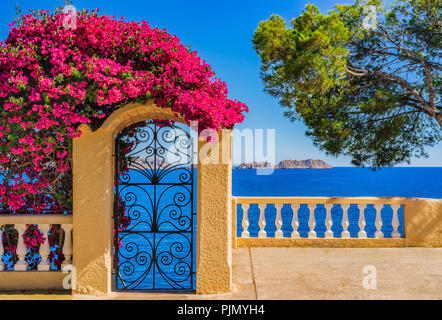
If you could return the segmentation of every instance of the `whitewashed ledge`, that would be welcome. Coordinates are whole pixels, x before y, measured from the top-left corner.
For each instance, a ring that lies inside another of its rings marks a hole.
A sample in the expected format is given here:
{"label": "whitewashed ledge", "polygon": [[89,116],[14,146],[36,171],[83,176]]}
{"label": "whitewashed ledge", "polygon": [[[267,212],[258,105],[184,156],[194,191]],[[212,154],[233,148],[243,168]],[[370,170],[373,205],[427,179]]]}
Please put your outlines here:
{"label": "whitewashed ledge", "polygon": [[33,215],[16,214],[14,215],[0,215],[0,225],[9,224],[73,224],[73,218],[72,214],[55,214]]}
{"label": "whitewashed ledge", "polygon": [[[68,265],[72,265],[72,240],[73,218],[71,214],[67,215],[59,214],[33,215],[15,214],[17,215],[0,215],[0,225],[13,225],[18,233],[17,253],[19,260],[14,266],[14,270],[5,270],[3,262],[0,260],[0,290],[17,290],[28,289],[26,290],[41,289],[56,290],[63,289],[63,279],[68,275],[60,270],[50,271],[50,262],[48,258],[50,253],[49,241],[47,240],[40,246],[39,253],[42,259],[36,270],[28,270],[28,265],[25,258],[27,251],[22,235],[26,230],[28,224],[38,225],[39,230],[43,233],[45,238],[48,239],[48,235],[51,225],[56,224],[60,224],[65,234],[65,239],[62,250],[65,257],[62,268]],[[0,240],[0,258],[4,253],[4,249],[3,244]]]}
{"label": "whitewashed ledge", "polygon": [[[405,247],[409,246],[442,247],[442,199],[413,198],[399,197],[232,197],[232,241],[233,247],[283,247],[287,246],[302,247]],[[360,212],[358,224],[360,230],[356,238],[351,237],[348,231],[349,221],[348,212],[350,205],[356,205]],[[376,213],[376,219],[374,226],[376,230],[374,238],[368,238],[365,229],[367,223],[364,216],[364,211],[369,204],[374,206]],[[302,204],[307,205],[309,212],[308,226],[309,230],[307,237],[301,237],[298,231],[299,224],[298,211]],[[323,205],[326,210],[325,223],[326,230],[323,237],[318,237],[315,231],[316,224],[315,213],[316,205]],[[283,222],[281,216],[282,205],[289,205],[293,210],[291,222],[291,235],[284,237],[282,230]],[[391,223],[393,231],[385,236],[381,230],[384,223],[382,220],[381,211],[385,205],[389,205],[393,211],[393,215]],[[257,205],[258,209],[253,221],[258,220],[257,225],[259,229],[257,237],[251,237],[249,229],[251,223],[249,209],[252,204]],[[343,211],[342,219],[333,222],[330,212],[333,205],[340,205]],[[265,211],[268,205],[274,205],[276,210],[275,220],[267,221]],[[398,231],[399,222],[398,217],[398,209],[403,206],[403,222],[404,238]],[[341,225],[343,230],[340,234],[333,234],[331,227],[336,224]],[[276,230],[274,235],[268,236],[266,230],[268,224],[273,224]],[[237,204],[243,209],[242,221],[237,221]],[[241,224],[242,228],[241,236],[237,236],[237,223]]]}

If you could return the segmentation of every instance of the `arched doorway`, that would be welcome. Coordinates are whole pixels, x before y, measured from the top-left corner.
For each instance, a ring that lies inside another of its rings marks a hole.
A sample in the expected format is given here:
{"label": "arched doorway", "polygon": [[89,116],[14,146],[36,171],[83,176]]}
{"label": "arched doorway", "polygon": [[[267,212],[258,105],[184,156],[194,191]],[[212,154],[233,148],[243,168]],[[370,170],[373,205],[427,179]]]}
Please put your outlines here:
{"label": "arched doorway", "polygon": [[[80,126],[81,136],[73,140],[73,261],[76,277],[76,286],[73,290],[73,295],[83,295],[106,296],[112,294],[114,278],[114,210],[116,135],[126,128],[134,124],[154,119],[175,121],[176,124],[185,123],[183,119],[168,108],[160,108],[152,102],[144,104],[129,104],[117,110],[109,116],[99,129],[93,130],[87,125]],[[207,143],[199,139],[196,148],[198,152],[196,176],[197,184],[196,206],[197,210],[196,263],[196,275],[194,285],[196,294],[226,292],[231,290],[232,276],[231,259],[232,237],[231,152],[231,133],[228,129],[220,133],[218,142],[209,149],[218,151],[209,153],[201,152]]]}
{"label": "arched doorway", "polygon": [[189,127],[181,124],[170,124],[151,120],[130,125],[115,136],[115,182],[114,205],[114,230],[115,234],[114,255],[113,287],[115,291],[167,291],[190,292],[195,291],[196,275],[196,222],[197,212],[196,203],[195,144]]}

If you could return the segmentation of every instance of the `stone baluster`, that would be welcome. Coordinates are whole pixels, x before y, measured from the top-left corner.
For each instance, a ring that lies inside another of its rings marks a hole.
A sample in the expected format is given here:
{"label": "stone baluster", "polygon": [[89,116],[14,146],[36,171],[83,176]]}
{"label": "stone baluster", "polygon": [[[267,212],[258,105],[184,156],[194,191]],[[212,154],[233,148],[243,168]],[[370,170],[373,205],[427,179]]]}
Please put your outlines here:
{"label": "stone baluster", "polygon": [[248,230],[249,225],[248,212],[250,204],[241,204],[241,206],[243,210],[243,215],[242,224],[243,230],[241,234],[241,237],[244,238],[249,238],[250,234]]}
{"label": "stone baluster", "polygon": [[299,226],[298,213],[300,206],[299,204],[291,204],[291,205],[293,212],[292,223],[291,223],[293,230],[291,234],[291,238],[300,238],[300,234],[298,231]]}
{"label": "stone baluster", "polygon": [[398,211],[400,207],[400,205],[391,205],[391,207],[393,211],[392,225],[393,229],[391,236],[393,238],[400,238],[401,236],[399,232],[398,233],[399,222],[398,215]]}
{"label": "stone baluster", "polygon": [[310,228],[310,230],[308,233],[308,238],[316,238],[317,236],[317,235],[314,229],[316,224],[314,212],[316,205],[314,204],[308,204],[309,212],[309,219],[308,224]]}
{"label": "stone baluster", "polygon": [[258,206],[260,211],[259,222],[260,231],[258,233],[258,237],[261,238],[266,238],[267,236],[265,229],[266,223],[265,216],[265,212],[266,204],[259,204]]}
{"label": "stone baluster", "polygon": [[348,204],[344,204],[340,206],[342,207],[343,213],[342,224],[343,230],[341,234],[341,238],[350,238],[350,234],[348,230],[349,224],[348,211],[350,207],[350,205]]}
{"label": "stone baluster", "polygon": [[376,216],[375,225],[377,230],[375,233],[375,238],[383,238],[384,236],[383,231],[382,233],[381,229],[383,225],[381,213],[382,207],[383,209],[383,204],[376,204],[375,206],[376,212]]}
{"label": "stone baluster", "polygon": [[27,271],[28,265],[28,264],[25,259],[26,253],[27,253],[27,249],[24,242],[23,236],[27,228],[25,224],[16,224],[15,227],[18,233],[18,241],[16,251],[17,254],[19,259],[16,263],[14,267],[15,272],[16,271]]}
{"label": "stone baluster", "polygon": [[50,270],[50,266],[51,264],[48,258],[50,253],[50,248],[48,234],[49,229],[49,225],[47,224],[41,224],[43,225],[38,225],[39,228],[41,232],[42,232],[45,239],[44,243],[40,244],[39,252],[41,256],[41,260],[37,268],[39,272],[40,271],[48,271]]}
{"label": "stone baluster", "polygon": [[4,270],[4,264],[2,260],[3,254],[4,254],[4,250],[2,238],[2,232],[0,228],[0,272]]}
{"label": "stone baluster", "polygon": [[71,234],[72,234],[73,225],[69,224],[62,224],[61,227],[64,232],[64,242],[62,250],[64,255],[65,259],[62,264],[62,269],[64,266],[71,265],[72,263],[72,255],[73,251],[72,246],[72,238]]}
{"label": "stone baluster", "polygon": [[325,204],[326,211],[326,215],[325,224],[327,229],[325,232],[324,237],[327,238],[333,238],[334,236],[333,232],[331,229],[333,223],[331,215],[331,209],[333,208],[333,204]]}
{"label": "stone baluster", "polygon": [[277,230],[275,232],[275,238],[283,238],[283,231],[281,230],[283,223],[281,216],[281,212],[283,205],[284,204],[275,204],[276,212],[275,225]]}
{"label": "stone baluster", "polygon": [[365,230],[366,223],[364,211],[367,205],[365,204],[359,204],[357,205],[360,213],[359,215],[359,219],[358,223],[360,230],[358,233],[358,238],[367,238],[367,234]]}

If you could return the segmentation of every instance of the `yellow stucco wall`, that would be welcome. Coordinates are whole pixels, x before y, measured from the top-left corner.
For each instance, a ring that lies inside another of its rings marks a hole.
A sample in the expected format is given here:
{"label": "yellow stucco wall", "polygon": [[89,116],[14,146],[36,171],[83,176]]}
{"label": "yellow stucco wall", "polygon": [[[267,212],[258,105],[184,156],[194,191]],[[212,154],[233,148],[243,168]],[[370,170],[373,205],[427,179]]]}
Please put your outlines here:
{"label": "yellow stucco wall", "polygon": [[404,238],[399,238],[393,239],[394,238],[373,239],[375,238],[361,239],[354,238],[350,239],[334,238],[333,239],[319,238],[312,239],[308,238],[300,238],[296,239],[288,238],[237,238],[238,247],[291,247],[334,248],[366,248],[373,247],[371,248],[382,247],[406,247],[406,242]]}
{"label": "yellow stucco wall", "polygon": [[[231,256],[232,227],[231,200],[231,183],[232,165],[230,160],[223,164],[221,159],[222,155],[222,150],[226,150],[230,155],[231,149],[231,135],[229,131],[225,131],[223,135],[220,135],[220,139],[216,148],[219,152],[215,155],[209,154],[207,158],[199,159],[198,166],[197,187],[198,196],[197,217],[198,221],[197,236],[197,274],[196,283],[197,293],[205,293],[228,292],[231,290],[232,265]],[[205,143],[199,140],[199,151]]]}
{"label": "yellow stucco wall", "polygon": [[99,295],[108,294],[111,289],[111,277],[112,267],[111,263],[112,249],[112,219],[113,187],[113,145],[114,141],[112,133],[101,129],[93,133],[88,126],[81,126],[82,134],[80,138],[74,139],[73,152],[73,226],[73,263],[77,271],[77,289],[73,292],[88,295]]}
{"label": "yellow stucco wall", "polygon": [[405,226],[404,229],[406,240],[406,246],[421,247],[442,247],[442,199],[405,198],[404,203],[404,222]]}
{"label": "yellow stucco wall", "polygon": [[[80,295],[109,295],[112,289],[112,262],[113,246],[112,242],[113,228],[112,223],[114,164],[113,156],[114,150],[114,136],[125,127],[138,122],[153,119],[167,119],[182,122],[182,118],[173,113],[170,109],[159,108],[151,102],[145,105],[130,104],[114,112],[99,129],[93,132],[87,125],[81,126],[82,135],[74,140],[73,153],[74,223],[73,252],[73,262],[77,270],[77,286],[73,293]],[[223,164],[214,164],[207,160],[199,164],[197,170],[198,187],[197,244],[197,293],[221,292],[230,291],[231,277],[231,166],[230,160]],[[220,139],[218,147],[230,150],[231,146],[230,132],[225,132],[225,138]],[[203,141],[198,146],[202,147]]]}
{"label": "yellow stucco wall", "polygon": [[63,280],[69,275],[63,272],[45,271],[46,272],[38,271],[29,271],[23,272],[5,271],[0,273],[0,291],[19,290],[64,290],[63,285]]}

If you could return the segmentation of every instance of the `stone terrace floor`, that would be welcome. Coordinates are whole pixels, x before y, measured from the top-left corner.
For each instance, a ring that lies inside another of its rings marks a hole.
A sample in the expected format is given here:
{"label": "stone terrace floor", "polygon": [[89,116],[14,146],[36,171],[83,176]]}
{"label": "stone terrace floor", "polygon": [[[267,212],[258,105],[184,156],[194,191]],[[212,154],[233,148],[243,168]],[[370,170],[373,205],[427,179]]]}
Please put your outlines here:
{"label": "stone terrace floor", "polygon": [[[151,294],[135,293],[114,295],[109,299],[298,299],[442,299],[442,248],[315,248],[241,248],[233,250],[233,279],[234,287],[232,293],[211,295],[169,294]],[[38,294],[34,293],[13,295],[0,293],[0,299],[16,298],[27,299],[58,299],[69,298],[69,296],[60,294]],[[377,272],[377,289],[367,290],[363,288],[363,279],[368,275],[362,272],[365,265],[371,265],[375,267]],[[80,300],[87,297],[75,297]]]}

